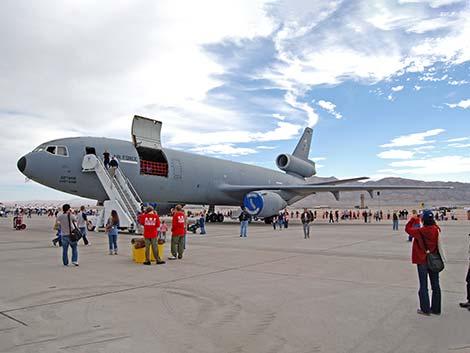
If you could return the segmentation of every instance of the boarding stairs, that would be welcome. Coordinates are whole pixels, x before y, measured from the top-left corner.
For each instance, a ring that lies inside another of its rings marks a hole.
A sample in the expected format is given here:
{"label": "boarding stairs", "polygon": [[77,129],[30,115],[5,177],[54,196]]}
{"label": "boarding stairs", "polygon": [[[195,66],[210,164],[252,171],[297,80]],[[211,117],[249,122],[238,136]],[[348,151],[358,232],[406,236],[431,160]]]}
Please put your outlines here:
{"label": "boarding stairs", "polygon": [[98,226],[104,226],[105,220],[110,214],[113,209],[117,211],[120,219],[120,227],[127,228],[131,232],[138,230],[138,224],[137,217],[141,209],[142,201],[140,197],[128,178],[124,174],[120,168],[116,168],[114,177],[112,169],[107,169],[99,158],[93,154],[88,154],[84,156],[82,164],[82,172],[95,172],[99,179],[109,198],[104,204],[104,211],[98,222]]}

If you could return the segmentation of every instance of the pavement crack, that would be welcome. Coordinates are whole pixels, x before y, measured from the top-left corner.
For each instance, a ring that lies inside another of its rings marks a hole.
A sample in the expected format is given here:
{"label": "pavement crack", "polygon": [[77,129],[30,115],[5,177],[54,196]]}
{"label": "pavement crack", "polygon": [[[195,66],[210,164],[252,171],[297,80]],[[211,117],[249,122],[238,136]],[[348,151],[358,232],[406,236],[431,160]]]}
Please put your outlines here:
{"label": "pavement crack", "polygon": [[28,325],[24,322],[13,317],[3,312],[0,312],[0,314],[9,319],[18,323],[19,323],[24,326],[28,327]]}

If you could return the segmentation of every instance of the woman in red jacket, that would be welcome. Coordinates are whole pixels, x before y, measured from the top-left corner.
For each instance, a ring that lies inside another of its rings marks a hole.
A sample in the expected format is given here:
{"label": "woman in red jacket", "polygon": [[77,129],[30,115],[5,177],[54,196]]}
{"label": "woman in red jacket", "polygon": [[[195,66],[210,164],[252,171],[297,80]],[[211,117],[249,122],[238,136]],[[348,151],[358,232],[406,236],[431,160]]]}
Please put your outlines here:
{"label": "woman in red jacket", "polygon": [[[413,228],[413,225],[416,221],[417,214],[412,216],[406,225],[405,230],[410,236],[414,238],[412,249],[412,263],[417,265],[418,274],[420,286],[418,292],[420,304],[420,309],[417,310],[418,314],[428,315],[432,314],[440,315],[441,311],[441,292],[439,282],[439,273],[429,271],[426,264],[426,252],[422,237],[424,237],[428,247],[428,251],[432,253],[436,252],[438,248],[439,234],[440,229],[435,223],[433,213],[429,210],[425,210],[422,215],[423,228]],[[427,276],[431,281],[432,295],[431,306],[429,299]]]}

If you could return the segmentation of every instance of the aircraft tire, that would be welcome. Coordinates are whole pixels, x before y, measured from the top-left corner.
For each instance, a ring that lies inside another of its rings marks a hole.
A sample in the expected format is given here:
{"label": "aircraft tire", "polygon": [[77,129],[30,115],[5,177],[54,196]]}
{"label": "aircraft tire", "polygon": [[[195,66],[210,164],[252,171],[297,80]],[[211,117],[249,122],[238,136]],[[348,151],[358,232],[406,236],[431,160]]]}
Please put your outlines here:
{"label": "aircraft tire", "polygon": [[264,219],[264,223],[267,224],[271,224],[272,222],[273,217],[267,217],[265,218]]}
{"label": "aircraft tire", "polygon": [[214,213],[210,215],[210,222],[214,223],[217,222],[218,218],[218,215]]}
{"label": "aircraft tire", "polygon": [[217,215],[217,222],[222,223],[224,220],[224,216],[222,214],[218,214],[220,215]]}

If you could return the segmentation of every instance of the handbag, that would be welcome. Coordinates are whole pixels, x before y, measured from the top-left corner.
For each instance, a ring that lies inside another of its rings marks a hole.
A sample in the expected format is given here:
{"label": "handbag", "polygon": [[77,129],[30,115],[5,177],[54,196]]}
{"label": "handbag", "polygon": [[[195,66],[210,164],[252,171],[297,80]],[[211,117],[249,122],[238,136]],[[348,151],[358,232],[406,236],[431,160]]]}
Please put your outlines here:
{"label": "handbag", "polygon": [[432,272],[440,272],[445,268],[444,264],[438,250],[434,253],[429,252],[429,250],[425,239],[420,230],[419,232],[420,234],[424,244],[426,252],[426,262],[428,270]]}
{"label": "handbag", "polygon": [[[76,226],[74,222],[71,222],[70,218],[70,214],[68,214],[68,218],[70,233],[69,237],[71,242],[77,242],[82,238],[82,234],[78,228]],[[72,229],[71,224],[72,223],[73,223],[74,229]]]}

